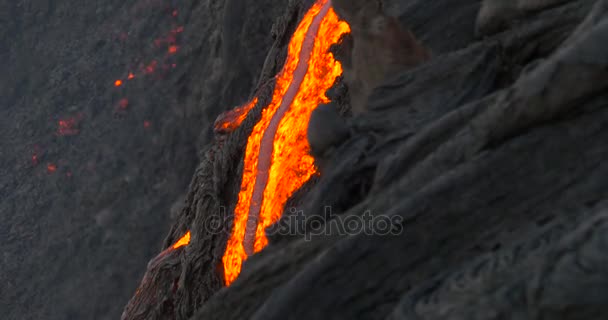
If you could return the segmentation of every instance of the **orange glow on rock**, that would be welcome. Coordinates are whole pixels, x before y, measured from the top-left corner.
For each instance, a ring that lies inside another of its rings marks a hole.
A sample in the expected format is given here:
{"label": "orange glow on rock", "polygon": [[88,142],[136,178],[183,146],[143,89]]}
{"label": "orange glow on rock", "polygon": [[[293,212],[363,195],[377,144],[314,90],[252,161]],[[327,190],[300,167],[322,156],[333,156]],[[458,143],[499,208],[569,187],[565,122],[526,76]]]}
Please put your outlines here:
{"label": "orange glow on rock", "polygon": [[120,87],[122,84],[122,80],[116,80],[114,84],[116,87]]}
{"label": "orange glow on rock", "polygon": [[135,75],[133,73],[129,73],[128,76],[128,80],[131,80],[135,78]]}
{"label": "orange glow on rock", "polygon": [[176,45],[172,45],[168,47],[168,52],[171,54],[176,54],[179,49],[180,48]]}
{"label": "orange glow on rock", "polygon": [[172,247],[173,249],[177,249],[181,247],[186,246],[190,243],[190,240],[191,234],[189,230],[185,235],[176,242]]}
{"label": "orange glow on rock", "polygon": [[55,164],[51,163],[50,162],[47,166],[47,171],[48,173],[52,173],[56,172],[57,168],[57,166]]}
{"label": "orange glow on rock", "polygon": [[[319,104],[330,102],[325,93],[334,83],[336,78],[342,74],[342,67],[329,51],[331,45],[337,43],[343,34],[350,32],[348,24],[338,19],[328,0],[318,0],[305,15],[291,38],[284,67],[277,77],[272,101],[262,112],[261,120],[254,126],[246,147],[242,180],[234,215],[233,229],[223,257],[224,274],[226,285],[230,285],[239,275],[243,261],[248,257],[247,252],[256,253],[263,249],[268,243],[264,230],[278,220],[281,216],[283,208],[289,197],[315,174],[314,160],[309,154],[309,146],[305,136],[310,114]],[[255,230],[248,230],[253,222]],[[247,236],[255,238],[247,240]]]}

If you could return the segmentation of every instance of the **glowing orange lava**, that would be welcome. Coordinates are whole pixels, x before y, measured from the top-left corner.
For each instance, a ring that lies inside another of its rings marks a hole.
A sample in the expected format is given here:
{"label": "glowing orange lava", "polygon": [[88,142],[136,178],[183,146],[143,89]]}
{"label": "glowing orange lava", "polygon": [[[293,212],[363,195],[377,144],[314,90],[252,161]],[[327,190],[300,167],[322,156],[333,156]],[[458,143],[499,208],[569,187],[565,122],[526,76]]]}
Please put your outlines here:
{"label": "glowing orange lava", "polygon": [[219,116],[214,125],[215,131],[222,132],[231,132],[238,128],[241,124],[246,118],[250,110],[257,104],[258,98],[256,97],[250,102],[245,105],[235,108],[224,113]]}
{"label": "glowing orange lava", "polygon": [[172,45],[168,47],[168,52],[171,54],[176,54],[179,49],[180,48],[176,45]]}
{"label": "glowing orange lava", "polygon": [[190,238],[191,234],[189,230],[184,236],[175,243],[172,247],[173,249],[177,249],[181,247],[186,246],[190,243]]}
{"label": "glowing orange lava", "polygon": [[[253,251],[258,252],[266,246],[268,241],[263,231],[280,218],[284,206],[289,197],[306,182],[315,173],[314,160],[309,154],[309,146],[305,136],[310,114],[319,104],[330,102],[325,93],[342,73],[342,67],[329,51],[330,47],[339,41],[342,35],[350,31],[348,24],[339,20],[333,9],[329,8],[329,0],[318,0],[304,16],[289,43],[287,59],[281,72],[277,77],[272,101],[263,111],[260,120],[253,129],[246,147],[241,187],[236,208],[232,234],[228,241],[223,260],[226,285],[230,285],[239,275],[243,261],[247,258],[244,242],[248,219],[252,214],[257,222]],[[264,144],[263,137],[273,121],[280,121],[272,138],[271,155],[259,153]],[[282,118],[272,120],[283,105],[284,97],[290,103],[286,111],[281,108]],[[256,182],[264,188],[255,192],[259,196],[263,192],[261,203],[256,203],[254,192]],[[314,36],[314,44],[311,48],[303,45],[309,36]],[[307,63],[303,78],[299,76],[300,63]],[[317,34],[308,34],[313,27],[318,28]],[[255,179],[265,179],[261,184]],[[300,56],[308,59],[300,62]],[[323,19],[317,24],[313,23],[319,19]]]}

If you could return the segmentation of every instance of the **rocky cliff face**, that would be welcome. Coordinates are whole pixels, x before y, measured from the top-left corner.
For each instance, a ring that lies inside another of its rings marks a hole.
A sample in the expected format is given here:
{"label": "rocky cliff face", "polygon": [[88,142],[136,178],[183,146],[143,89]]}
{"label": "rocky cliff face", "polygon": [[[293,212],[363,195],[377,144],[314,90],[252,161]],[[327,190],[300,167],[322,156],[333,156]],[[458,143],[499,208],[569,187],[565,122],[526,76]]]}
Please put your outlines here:
{"label": "rocky cliff face", "polygon": [[[230,228],[229,217],[237,195],[245,141],[271,94],[273,72],[283,59],[289,33],[307,5],[293,0],[273,30],[278,32],[257,89],[261,100],[240,128],[228,135],[217,136],[208,148],[191,184],[187,200],[166,241],[167,248],[189,229],[194,234],[190,244],[167,259],[173,273],[168,276],[152,265],[141,288],[176,281],[154,299],[133,297],[124,315],[126,319],[174,317],[180,319],[386,318],[397,319],[598,319],[607,312],[606,235],[608,182],[606,166],[608,130],[608,2],[601,0],[540,2],[532,8],[514,6],[498,25],[486,26],[487,20],[479,18],[480,1],[386,1],[385,14],[396,17],[434,53],[432,59],[412,69],[403,70],[385,79],[363,103],[367,111],[343,119],[351,134],[338,134],[341,140],[323,156],[322,174],[292,198],[281,221],[269,231],[270,245],[247,260],[238,279],[229,287],[223,288],[220,260]],[[339,81],[331,92],[334,107],[347,113],[354,103],[348,99],[349,87]],[[354,226],[352,222],[372,221],[372,230]],[[488,0],[483,11],[500,3]],[[171,307],[159,309],[158,298]],[[227,223],[218,228],[214,219]]]}

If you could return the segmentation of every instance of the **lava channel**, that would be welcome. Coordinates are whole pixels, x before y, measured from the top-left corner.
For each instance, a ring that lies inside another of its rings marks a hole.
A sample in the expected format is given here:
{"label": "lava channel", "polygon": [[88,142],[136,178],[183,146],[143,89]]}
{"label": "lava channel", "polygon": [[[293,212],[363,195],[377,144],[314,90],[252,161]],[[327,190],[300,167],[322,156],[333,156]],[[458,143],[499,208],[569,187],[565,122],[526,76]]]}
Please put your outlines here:
{"label": "lava channel", "polygon": [[306,132],[311,112],[320,104],[330,102],[324,93],[333,86],[336,78],[342,74],[342,67],[328,50],[346,33],[351,32],[348,23],[339,20],[332,8],[329,0],[317,0],[303,18],[293,35],[289,44],[286,62],[276,81],[272,101],[262,112],[261,118],[254,128],[248,139],[245,155],[241,187],[235,209],[233,229],[223,257],[224,275],[226,285],[230,285],[239,275],[243,261],[249,256],[262,250],[268,243],[264,230],[277,221],[281,216],[283,208],[289,197],[315,174],[314,160],[309,154],[309,147],[306,137]]}

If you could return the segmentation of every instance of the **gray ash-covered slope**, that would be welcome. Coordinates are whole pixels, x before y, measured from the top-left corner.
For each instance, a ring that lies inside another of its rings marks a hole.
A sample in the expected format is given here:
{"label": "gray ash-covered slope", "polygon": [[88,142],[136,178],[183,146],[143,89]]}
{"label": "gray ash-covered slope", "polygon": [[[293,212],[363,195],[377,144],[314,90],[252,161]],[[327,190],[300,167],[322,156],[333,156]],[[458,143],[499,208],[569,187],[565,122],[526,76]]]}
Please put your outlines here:
{"label": "gray ash-covered slope", "polygon": [[[270,34],[273,18],[284,9],[270,1],[256,1],[256,6],[247,6],[244,1],[166,1],[156,0],[95,2],[70,0],[4,1],[0,6],[0,137],[0,279],[0,319],[119,319],[126,300],[132,295],[149,259],[156,255],[168,226],[171,207],[178,208],[184,200],[176,202],[186,190],[199,158],[198,151],[211,132],[208,128],[220,112],[245,102],[257,80],[272,41]],[[171,56],[168,52],[169,41],[174,41],[180,49]],[[59,132],[59,120],[66,120],[65,132]],[[122,87],[113,86],[116,79],[123,79]],[[134,80],[126,80],[129,72],[134,72]],[[121,99],[128,99],[128,105],[121,107]]]}
{"label": "gray ash-covered slope", "polygon": [[[290,202],[310,217],[324,217],[325,206],[331,206],[335,215],[324,234],[280,236],[281,228],[291,228],[288,210],[266,249],[247,260],[238,279],[229,288],[221,288],[220,261],[227,234],[208,234],[210,217],[224,218],[221,207],[234,208],[245,140],[271,93],[266,80],[281,62],[287,39],[276,37],[258,88],[262,100],[240,128],[228,136],[218,137],[208,148],[192,182],[186,204],[164,245],[168,246],[190,228],[194,238],[178,257],[177,285],[161,294],[168,308],[157,308],[147,318],[175,317],[181,319],[306,319],[328,318],[415,319],[601,319],[608,311],[607,237],[608,201],[608,36],[608,2],[603,0],[540,1],[538,6],[513,14],[496,26],[478,26],[479,1],[410,1],[385,2],[388,13],[399,17],[433,53],[432,60],[415,69],[398,73],[377,88],[366,103],[368,111],[349,119],[353,133],[322,161],[322,175]],[[345,234],[337,228],[351,217],[368,213],[401,221],[398,235]],[[298,1],[293,1],[276,29],[287,35],[303,10]],[[337,85],[336,106],[348,110],[344,86]],[[140,305],[143,315],[150,307]]]}

